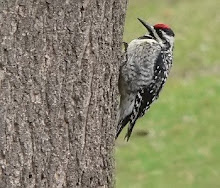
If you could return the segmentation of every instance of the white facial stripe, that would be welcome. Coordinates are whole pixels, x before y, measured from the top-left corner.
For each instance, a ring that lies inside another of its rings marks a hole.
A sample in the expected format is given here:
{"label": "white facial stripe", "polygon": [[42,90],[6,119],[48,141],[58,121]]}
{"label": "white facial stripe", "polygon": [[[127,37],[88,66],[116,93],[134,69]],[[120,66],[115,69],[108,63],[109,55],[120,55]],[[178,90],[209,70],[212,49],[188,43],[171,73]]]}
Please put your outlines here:
{"label": "white facial stripe", "polygon": [[167,35],[166,32],[165,32],[161,30],[164,37],[171,45],[172,47],[174,43],[174,37],[172,36]]}

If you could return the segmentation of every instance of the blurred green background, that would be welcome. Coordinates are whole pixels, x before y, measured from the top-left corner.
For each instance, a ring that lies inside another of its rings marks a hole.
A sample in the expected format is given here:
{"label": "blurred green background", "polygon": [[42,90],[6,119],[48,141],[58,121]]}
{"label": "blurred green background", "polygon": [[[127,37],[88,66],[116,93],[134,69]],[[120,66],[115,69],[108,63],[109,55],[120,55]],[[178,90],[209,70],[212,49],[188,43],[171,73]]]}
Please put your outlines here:
{"label": "blurred green background", "polygon": [[138,22],[137,17],[141,18],[152,24],[160,22],[170,25],[174,31],[176,35],[174,55],[174,64],[169,78],[160,96],[159,100],[154,103],[146,115],[138,121],[134,129],[133,134],[129,142],[124,141],[125,129],[116,144],[116,188],[220,188],[220,81],[220,0],[202,0],[130,0],[128,6],[124,35],[124,41],[129,42],[133,39],[138,37],[146,32],[145,28]]}

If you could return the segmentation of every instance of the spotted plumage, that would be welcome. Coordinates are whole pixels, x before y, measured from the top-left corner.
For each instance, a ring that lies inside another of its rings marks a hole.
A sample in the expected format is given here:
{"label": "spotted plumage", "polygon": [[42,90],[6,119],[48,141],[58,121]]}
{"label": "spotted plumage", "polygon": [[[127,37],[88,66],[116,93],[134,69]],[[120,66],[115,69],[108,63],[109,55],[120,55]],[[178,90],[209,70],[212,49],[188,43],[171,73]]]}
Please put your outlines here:
{"label": "spotted plumage", "polygon": [[126,48],[120,69],[119,81],[120,103],[120,107],[118,124],[117,128],[116,137],[117,138],[124,127],[125,127],[128,122],[129,124],[127,133],[125,137],[129,140],[134,126],[138,118],[142,117],[149,108],[153,101],[157,99],[162,88],[168,77],[172,63],[173,52],[174,34],[172,30],[167,25],[163,24],[158,24],[151,26],[142,20],[140,18],[139,20],[147,29],[149,33],[130,42],[126,47]]}

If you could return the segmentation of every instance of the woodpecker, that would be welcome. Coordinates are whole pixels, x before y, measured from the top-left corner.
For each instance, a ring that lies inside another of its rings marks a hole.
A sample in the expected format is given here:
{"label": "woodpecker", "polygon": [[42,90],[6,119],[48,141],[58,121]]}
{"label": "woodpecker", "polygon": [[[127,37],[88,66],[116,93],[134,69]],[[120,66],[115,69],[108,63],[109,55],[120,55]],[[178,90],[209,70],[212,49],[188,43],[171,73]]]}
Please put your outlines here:
{"label": "woodpecker", "polygon": [[163,24],[157,24],[153,26],[142,20],[142,19],[137,18],[144,26],[148,32],[144,35],[138,38],[133,40],[128,44],[125,45],[125,52],[123,56],[120,68],[119,81],[120,104],[119,109],[119,116],[116,135],[116,139],[118,137],[124,127],[129,123],[127,133],[125,137],[128,141],[131,135],[134,126],[138,118],[142,117],[145,113],[150,107],[153,101],[157,99],[162,88],[167,79],[169,73],[172,65],[173,56],[174,40],[174,33],[171,28],[167,25]]}

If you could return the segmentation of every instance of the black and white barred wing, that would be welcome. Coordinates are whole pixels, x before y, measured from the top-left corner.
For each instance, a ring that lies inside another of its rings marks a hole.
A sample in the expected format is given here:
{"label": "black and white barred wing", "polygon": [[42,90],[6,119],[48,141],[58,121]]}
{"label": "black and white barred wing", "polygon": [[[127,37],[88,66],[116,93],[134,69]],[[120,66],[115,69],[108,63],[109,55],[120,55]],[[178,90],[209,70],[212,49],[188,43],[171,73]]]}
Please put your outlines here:
{"label": "black and white barred wing", "polygon": [[127,123],[130,122],[130,124],[128,128],[127,139],[129,139],[131,133],[134,125],[136,121],[141,114],[143,110],[144,106],[147,102],[145,100],[145,104],[141,104],[144,102],[143,97],[147,88],[151,85],[153,81],[155,61],[156,61],[161,50],[160,46],[155,40],[151,39],[139,39],[131,41],[128,46],[127,51],[125,54],[124,60],[120,69],[119,84],[119,91],[121,96],[120,101],[120,108],[119,121],[117,129],[116,139],[120,133]]}

